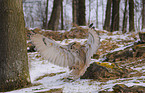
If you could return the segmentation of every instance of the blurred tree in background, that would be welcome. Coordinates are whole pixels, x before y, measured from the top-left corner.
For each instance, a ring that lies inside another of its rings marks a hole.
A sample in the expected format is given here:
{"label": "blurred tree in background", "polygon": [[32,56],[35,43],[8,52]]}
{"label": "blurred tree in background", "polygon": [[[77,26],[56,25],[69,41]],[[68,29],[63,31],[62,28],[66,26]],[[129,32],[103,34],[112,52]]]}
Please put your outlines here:
{"label": "blurred tree in background", "polygon": [[111,8],[112,0],[107,0],[106,12],[104,25],[103,28],[104,29],[110,31],[110,22],[111,18],[110,20],[111,16]]}
{"label": "blurred tree in background", "polygon": [[73,20],[73,24],[76,25],[82,26],[83,24],[83,26],[86,25],[86,19],[85,8],[86,10],[85,5],[85,0],[72,0],[72,7],[73,11],[72,9],[73,13],[72,12]]}
{"label": "blurred tree in background", "polygon": [[[144,0],[94,0],[71,0],[73,1],[67,0],[58,0],[60,1],[54,0],[45,0],[43,1],[39,0],[35,1],[31,0],[24,0],[24,7],[25,15],[28,16],[26,15],[33,14],[28,18],[25,17],[25,19],[27,24],[30,24],[30,27],[35,27],[35,26],[38,22],[39,24],[43,23],[43,25],[36,25],[45,29],[57,30],[60,29],[69,29],[73,23],[73,27],[75,25],[83,26],[81,25],[88,25],[88,24],[93,22],[99,29],[103,29],[109,31],[116,31],[120,30],[124,33],[131,31],[140,30],[144,23],[143,24],[144,17],[143,13],[144,9]],[[39,13],[39,11],[41,11],[39,15],[35,14],[33,13]],[[29,8],[30,4],[33,6]],[[27,13],[29,12],[29,9],[31,13]],[[142,11],[142,16],[140,15],[141,13]],[[37,10],[34,12],[32,11]],[[42,3],[45,2],[44,4]],[[34,10],[33,7],[35,8]]]}
{"label": "blurred tree in background", "polygon": [[143,4],[142,11],[142,28],[145,29],[145,0],[142,0],[142,6]]}
{"label": "blurred tree in background", "polygon": [[119,29],[119,10],[120,0],[112,0],[112,16],[111,27],[111,31],[118,31]]}
{"label": "blurred tree in background", "polygon": [[130,32],[135,31],[134,24],[134,0],[129,0],[129,30]]}
{"label": "blurred tree in background", "polygon": [[48,29],[56,31],[57,30],[58,30],[59,21],[61,12],[61,4],[63,0],[54,0],[53,4],[53,8],[52,12],[48,25]]}

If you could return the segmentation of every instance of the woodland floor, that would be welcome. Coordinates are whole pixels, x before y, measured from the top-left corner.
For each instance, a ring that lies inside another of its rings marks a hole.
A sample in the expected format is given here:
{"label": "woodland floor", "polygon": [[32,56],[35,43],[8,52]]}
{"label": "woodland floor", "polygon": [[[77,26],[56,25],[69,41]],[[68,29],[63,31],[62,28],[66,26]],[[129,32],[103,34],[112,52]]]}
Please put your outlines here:
{"label": "woodland floor", "polygon": [[[128,58],[124,60],[117,60],[116,58],[115,64],[122,68],[127,68],[131,70],[131,76],[126,78],[118,78],[106,80],[102,80],[84,79],[79,79],[75,81],[66,81],[62,79],[66,77],[67,77],[69,73],[69,72],[68,68],[64,68],[56,66],[41,58],[38,52],[30,52],[28,53],[29,59],[29,65],[31,81],[35,86],[30,87],[12,91],[6,93],[39,93],[41,92],[50,93],[45,91],[50,91],[50,89],[57,89],[58,91],[62,91],[65,93],[75,93],[79,92],[86,93],[90,92],[91,93],[96,93],[100,91],[106,90],[107,91],[113,91],[112,87],[117,84],[124,84],[129,87],[135,85],[145,86],[145,58],[143,57]],[[96,54],[100,56],[95,59],[93,57],[91,63],[96,62],[105,63],[105,62],[111,64],[115,62],[109,60],[104,62],[105,57],[108,53],[113,53],[114,51],[118,51],[123,50],[128,46],[132,46],[134,43],[139,41],[139,38],[138,33],[129,33],[123,34],[119,31],[113,32],[113,33],[105,31],[100,31],[101,45]],[[81,33],[81,29],[76,35],[72,35],[76,32],[73,30],[74,32],[69,31],[60,33],[56,32],[49,33],[49,37],[51,33],[51,37],[58,41],[57,42],[64,45],[75,41],[83,43],[88,39],[83,38],[85,37],[83,36],[88,36],[84,33]],[[56,37],[60,36],[63,38],[55,38],[55,34],[57,36]],[[43,35],[48,36],[46,33]],[[42,34],[45,31],[41,31]]]}

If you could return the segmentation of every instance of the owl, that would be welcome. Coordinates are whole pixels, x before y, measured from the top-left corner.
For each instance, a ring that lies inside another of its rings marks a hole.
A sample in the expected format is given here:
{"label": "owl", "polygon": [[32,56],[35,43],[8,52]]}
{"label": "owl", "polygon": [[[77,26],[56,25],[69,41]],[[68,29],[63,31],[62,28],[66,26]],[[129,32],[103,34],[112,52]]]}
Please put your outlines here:
{"label": "owl", "polygon": [[81,43],[75,42],[71,43],[67,45],[63,45],[59,44],[53,40],[49,38],[42,36],[44,35],[36,34],[31,36],[31,40],[34,45],[39,53],[41,54],[41,56],[48,60],[52,63],[59,66],[64,67],[69,67],[70,71],[70,73],[68,77],[68,79],[76,80],[77,79],[84,74],[86,70],[90,64],[91,58],[97,51],[97,50],[99,47],[100,43],[100,39],[98,34],[94,29],[94,27],[92,27],[92,23],[89,27],[88,34],[88,38],[85,44],[83,45],[79,44]]}

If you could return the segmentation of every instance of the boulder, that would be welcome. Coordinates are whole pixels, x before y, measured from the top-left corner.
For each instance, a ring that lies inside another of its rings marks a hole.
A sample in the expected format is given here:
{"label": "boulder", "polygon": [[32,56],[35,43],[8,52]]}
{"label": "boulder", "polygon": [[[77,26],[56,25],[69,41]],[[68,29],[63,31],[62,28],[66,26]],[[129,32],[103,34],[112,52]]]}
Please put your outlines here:
{"label": "boulder", "polygon": [[145,44],[137,44],[139,45],[135,45],[134,48],[135,52],[133,56],[136,57],[140,57],[144,55],[145,53]]}
{"label": "boulder", "polygon": [[112,62],[125,60],[129,58],[132,58],[133,56],[133,52],[132,48],[126,48],[126,49],[112,52],[107,54],[106,56],[106,60],[103,61],[108,61]]}
{"label": "boulder", "polygon": [[97,62],[95,62],[91,64],[90,65],[87,69],[87,70],[83,76],[81,76],[81,79],[95,79],[103,81],[104,80],[114,79],[124,77],[128,77],[130,71],[128,69],[122,68],[117,67],[114,63],[106,63],[108,62],[103,63]]}
{"label": "boulder", "polygon": [[139,35],[140,41],[145,43],[145,32],[139,32]]}
{"label": "boulder", "polygon": [[141,86],[135,86],[137,85],[130,87],[129,87],[123,84],[115,84],[117,85],[113,86],[113,91],[101,91],[98,93],[145,93],[145,87]]}

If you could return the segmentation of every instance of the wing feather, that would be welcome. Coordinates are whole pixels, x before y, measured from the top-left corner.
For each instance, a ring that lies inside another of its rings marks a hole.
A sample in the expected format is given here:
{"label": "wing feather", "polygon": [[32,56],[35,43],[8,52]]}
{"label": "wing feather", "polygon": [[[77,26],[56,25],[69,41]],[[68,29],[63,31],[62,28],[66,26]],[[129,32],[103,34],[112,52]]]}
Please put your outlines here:
{"label": "wing feather", "polygon": [[[46,59],[47,59],[53,63],[53,64],[58,65],[64,67],[71,66],[69,65],[73,64],[73,56],[71,52],[69,51],[68,50],[66,46],[63,46],[57,43],[53,40],[45,37],[39,34],[34,34],[36,35],[31,36],[31,39],[37,50],[42,56],[43,57]],[[68,55],[70,56],[67,56]]]}
{"label": "wing feather", "polygon": [[94,54],[96,53],[98,48],[99,48],[100,44],[100,38],[98,34],[93,28],[89,28],[89,32],[88,30],[89,34],[88,39],[86,45],[85,44],[86,48],[85,46],[86,54],[86,58],[89,58],[90,59],[93,55]]}

